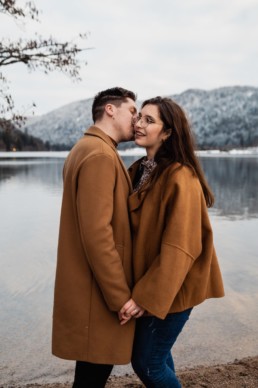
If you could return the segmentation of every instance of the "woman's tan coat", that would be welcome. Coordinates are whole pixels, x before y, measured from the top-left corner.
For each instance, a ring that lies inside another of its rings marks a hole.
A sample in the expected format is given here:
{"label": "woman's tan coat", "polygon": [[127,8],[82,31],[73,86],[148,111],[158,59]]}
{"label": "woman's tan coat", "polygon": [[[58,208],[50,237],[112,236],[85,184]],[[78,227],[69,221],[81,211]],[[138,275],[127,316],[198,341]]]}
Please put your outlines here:
{"label": "woman's tan coat", "polygon": [[130,289],[132,285],[131,240],[128,210],[128,197],[131,190],[131,184],[129,176],[110,138],[102,131],[96,127],[91,127],[71,151],[65,163],[64,170],[64,186],[60,225],[53,319],[53,343],[52,350],[54,355],[66,359],[87,361],[95,363],[118,364],[125,364],[130,361],[134,331],[134,321],[132,320],[124,326],[120,325],[117,313],[131,295]]}
{"label": "woman's tan coat", "polygon": [[[133,248],[134,280],[136,284],[133,290],[133,299],[151,314],[160,318],[164,319],[168,313],[179,312],[203,302],[207,298],[224,296],[224,292],[221,274],[213,243],[213,235],[201,186],[198,179],[189,168],[174,164],[166,169],[159,178],[154,187],[148,192],[142,192],[139,199],[137,191],[130,195],[129,204],[134,239]],[[133,180],[140,162],[139,160],[128,170],[132,180]]]}

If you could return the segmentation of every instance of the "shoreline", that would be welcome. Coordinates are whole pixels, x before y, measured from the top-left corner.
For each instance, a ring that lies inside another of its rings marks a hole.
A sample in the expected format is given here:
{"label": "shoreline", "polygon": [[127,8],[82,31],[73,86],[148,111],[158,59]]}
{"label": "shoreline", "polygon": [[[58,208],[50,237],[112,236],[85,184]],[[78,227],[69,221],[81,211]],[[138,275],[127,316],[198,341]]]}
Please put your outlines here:
{"label": "shoreline", "polygon": [[[240,388],[244,387],[253,388],[257,388],[258,384],[258,354],[257,356],[244,358],[239,360],[237,359],[232,362],[217,364],[209,366],[199,366],[188,368],[178,369],[177,375],[181,383],[183,388],[190,388],[206,387],[219,388],[223,387],[228,388]],[[106,385],[106,388],[120,388],[124,387],[131,388],[139,388],[144,386],[135,374],[127,374],[123,376],[111,375]],[[54,383],[38,384],[40,383],[24,384],[0,385],[0,388],[70,388],[71,386],[71,382],[64,383]]]}
{"label": "shoreline", "polygon": [[[65,159],[69,153],[69,151],[7,151],[0,151],[0,160],[23,159],[40,159],[44,158],[55,159]],[[206,150],[196,150],[197,157],[258,157],[258,147],[248,147],[240,149],[234,148],[226,151],[218,149]],[[122,150],[117,150],[121,157],[141,157],[146,155],[145,149],[138,147],[133,147],[128,149]]]}

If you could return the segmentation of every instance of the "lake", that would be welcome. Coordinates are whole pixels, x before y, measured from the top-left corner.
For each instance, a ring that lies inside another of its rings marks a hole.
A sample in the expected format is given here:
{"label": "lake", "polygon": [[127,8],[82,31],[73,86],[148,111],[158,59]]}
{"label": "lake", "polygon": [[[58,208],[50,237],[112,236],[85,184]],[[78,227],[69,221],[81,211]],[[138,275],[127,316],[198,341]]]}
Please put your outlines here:
{"label": "lake", "polygon": [[[22,159],[0,159],[0,300],[1,304],[0,319],[0,334],[1,338],[0,363],[1,384],[56,382],[72,381],[74,362],[57,359],[51,355],[51,325],[54,281],[59,220],[62,192],[62,171],[64,159],[60,158]],[[244,357],[257,355],[258,351],[258,195],[258,157],[202,157],[201,161],[209,183],[215,193],[216,201],[215,206],[209,211],[214,232],[215,244],[225,283],[226,297],[218,300],[209,300],[194,309],[192,315],[175,347],[175,362],[177,367],[193,366],[203,364],[212,364],[230,361]],[[116,367],[115,374],[122,374],[131,371],[130,367]],[[128,167],[137,156],[124,156],[124,160]]]}

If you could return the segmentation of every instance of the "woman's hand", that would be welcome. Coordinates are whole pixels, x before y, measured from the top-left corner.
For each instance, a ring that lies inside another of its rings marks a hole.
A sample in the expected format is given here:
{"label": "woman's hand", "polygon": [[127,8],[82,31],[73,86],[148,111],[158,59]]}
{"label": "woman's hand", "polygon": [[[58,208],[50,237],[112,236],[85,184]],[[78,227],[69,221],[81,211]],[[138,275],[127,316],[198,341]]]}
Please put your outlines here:
{"label": "woman's hand", "polygon": [[128,300],[125,304],[121,309],[118,314],[121,326],[122,325],[126,323],[132,318],[137,318],[141,317],[144,313],[145,310],[136,304],[133,299]]}

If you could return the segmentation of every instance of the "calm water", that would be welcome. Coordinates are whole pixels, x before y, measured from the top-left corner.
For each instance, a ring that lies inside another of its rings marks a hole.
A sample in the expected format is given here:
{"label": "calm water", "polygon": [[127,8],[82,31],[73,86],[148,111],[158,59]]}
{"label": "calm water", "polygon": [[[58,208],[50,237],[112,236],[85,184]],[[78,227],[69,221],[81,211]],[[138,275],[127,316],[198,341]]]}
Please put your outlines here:
{"label": "calm water", "polygon": [[[0,300],[1,304],[0,319],[1,352],[0,357],[1,384],[64,381],[72,379],[73,362],[57,360],[50,352],[51,321],[57,238],[62,191],[62,159],[0,160]],[[175,347],[175,360],[178,367],[221,362],[258,354],[258,240],[257,236],[258,224],[258,158],[249,158],[205,158],[201,159],[207,178],[216,195],[216,205],[210,212],[215,238],[216,249],[221,263],[227,296],[219,300],[211,300],[194,309],[191,318]],[[120,367],[116,370],[117,374],[129,371],[128,367]],[[123,158],[128,166],[134,159],[130,157]]]}

